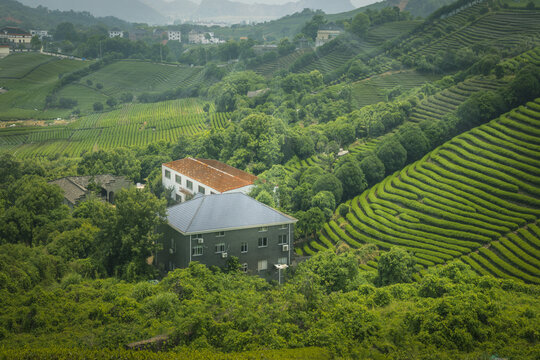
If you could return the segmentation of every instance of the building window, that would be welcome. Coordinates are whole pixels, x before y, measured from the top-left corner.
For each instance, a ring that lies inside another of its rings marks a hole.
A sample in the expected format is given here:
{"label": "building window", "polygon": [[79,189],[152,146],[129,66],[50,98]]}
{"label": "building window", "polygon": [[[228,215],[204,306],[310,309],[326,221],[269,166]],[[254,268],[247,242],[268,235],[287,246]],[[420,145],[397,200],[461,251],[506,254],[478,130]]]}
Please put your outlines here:
{"label": "building window", "polygon": [[241,253],[247,253],[248,251],[248,243],[246,242],[242,242],[241,245]]}
{"label": "building window", "polygon": [[267,265],[267,260],[259,260],[258,263],[258,271],[262,271],[267,270],[268,264]]}
{"label": "building window", "polygon": [[287,264],[287,257],[279,257],[277,263],[280,264]]}
{"label": "building window", "polygon": [[176,194],[176,200],[177,202],[181,202],[182,200],[182,198],[180,194]]}
{"label": "building window", "polygon": [[259,228],[259,232],[264,232],[268,231],[268,227],[266,226],[261,227]]}
{"label": "building window", "polygon": [[171,178],[171,172],[169,170],[165,170],[165,177],[169,179]]}
{"label": "building window", "polygon": [[282,224],[280,227],[280,229],[284,230],[288,228],[288,225],[286,224]]}
{"label": "building window", "polygon": [[203,240],[203,235],[201,234],[198,234],[194,235],[190,235],[190,240],[194,240],[201,241]]}
{"label": "building window", "polygon": [[258,240],[258,247],[267,247],[268,245],[268,241],[267,237],[260,237]]}
{"label": "building window", "polygon": [[248,269],[248,265],[247,263],[243,263],[241,269],[244,273],[247,273]]}
{"label": "building window", "polygon": [[175,175],[175,180],[177,184],[181,184],[181,176],[179,175]]}
{"label": "building window", "polygon": [[225,243],[219,243],[215,245],[215,253],[221,253],[225,252]]}
{"label": "building window", "polygon": [[278,238],[278,245],[282,245],[287,244],[287,235],[285,234],[281,235],[279,235]]}
{"label": "building window", "polygon": [[203,246],[201,245],[197,245],[199,246],[194,246],[192,249],[192,256],[199,256],[203,255]]}
{"label": "building window", "polygon": [[216,233],[216,237],[221,237],[225,236],[225,232],[223,231],[218,232]]}
{"label": "building window", "polygon": [[193,190],[193,184],[190,180],[186,180],[186,186],[189,190]]}
{"label": "building window", "polygon": [[199,185],[198,190],[199,193],[204,194],[205,194],[205,189],[204,187]]}
{"label": "building window", "polygon": [[211,195],[215,195],[216,193],[211,191],[210,193]]}

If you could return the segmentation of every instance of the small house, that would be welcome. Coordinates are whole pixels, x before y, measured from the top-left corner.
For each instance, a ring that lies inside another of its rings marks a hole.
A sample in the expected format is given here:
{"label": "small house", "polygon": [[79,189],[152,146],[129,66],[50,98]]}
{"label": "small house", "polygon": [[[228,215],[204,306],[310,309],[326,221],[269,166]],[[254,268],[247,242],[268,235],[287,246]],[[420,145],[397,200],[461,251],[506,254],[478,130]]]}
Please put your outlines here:
{"label": "small house", "polygon": [[73,208],[86,199],[93,193],[97,193],[102,200],[114,204],[115,195],[123,188],[127,188],[133,186],[132,182],[123,176],[107,175],[84,176],[70,177],[66,177],[52,181],[49,183],[57,185],[64,191],[64,203],[71,208]]}
{"label": "small house", "polygon": [[176,41],[181,42],[181,31],[167,31],[167,39],[170,41]]}
{"label": "small house", "polygon": [[342,34],[342,30],[335,26],[330,25],[322,27],[318,30],[316,40],[315,46],[318,47],[323,45],[331,41],[337,37]]}
{"label": "small house", "polygon": [[109,33],[109,38],[119,37],[123,37],[124,36],[124,32],[120,30],[110,30]]}

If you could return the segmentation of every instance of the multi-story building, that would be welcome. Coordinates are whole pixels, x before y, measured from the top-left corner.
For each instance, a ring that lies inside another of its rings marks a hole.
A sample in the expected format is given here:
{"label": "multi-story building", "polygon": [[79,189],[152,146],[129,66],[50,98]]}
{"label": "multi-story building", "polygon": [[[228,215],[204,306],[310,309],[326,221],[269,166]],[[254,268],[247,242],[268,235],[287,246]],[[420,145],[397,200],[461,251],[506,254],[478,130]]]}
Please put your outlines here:
{"label": "multi-story building", "polygon": [[229,258],[233,256],[237,257],[244,272],[259,275],[269,279],[280,280],[281,270],[291,264],[295,219],[253,199],[242,193],[229,193],[216,195],[198,195],[193,199],[169,208],[167,218],[168,224],[163,227],[161,241],[162,249],[155,254],[154,262],[162,272],[187,267],[193,260],[211,266],[225,267]]}
{"label": "multi-story building", "polygon": [[176,41],[181,42],[181,31],[167,31],[167,36],[169,41]]}
{"label": "multi-story building", "polygon": [[196,159],[188,157],[184,159],[173,161],[162,165],[162,183],[165,189],[172,189],[171,197],[177,201],[182,202],[189,199],[198,193],[205,195],[208,194],[217,194],[235,192],[249,193],[258,177],[213,159]]}
{"label": "multi-story building", "polygon": [[19,46],[23,45],[30,44],[32,37],[30,33],[22,29],[15,27],[5,27],[0,29],[0,42],[7,43],[13,47],[15,46]]}
{"label": "multi-story building", "polygon": [[109,37],[111,38],[118,37],[122,37],[124,36],[124,32],[120,30],[110,30],[109,33]]}

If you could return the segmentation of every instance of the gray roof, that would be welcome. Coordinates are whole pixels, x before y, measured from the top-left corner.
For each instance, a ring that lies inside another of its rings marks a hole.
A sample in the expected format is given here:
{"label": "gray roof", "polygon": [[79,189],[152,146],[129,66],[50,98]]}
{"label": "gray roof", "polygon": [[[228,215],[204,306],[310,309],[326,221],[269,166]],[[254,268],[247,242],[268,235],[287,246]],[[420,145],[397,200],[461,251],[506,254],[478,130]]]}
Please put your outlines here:
{"label": "gray roof", "polygon": [[172,207],[168,209],[168,224],[185,235],[229,230],[295,223],[297,220],[270,207],[242,193],[238,192],[195,197],[194,199]]}
{"label": "gray roof", "polygon": [[66,177],[49,182],[49,183],[59,185],[63,190],[65,199],[70,203],[74,205],[84,198],[87,193],[91,192],[87,188],[91,182],[92,182],[108,190],[112,183],[122,183],[130,182],[126,177],[107,174],[104,175],[76,176]]}

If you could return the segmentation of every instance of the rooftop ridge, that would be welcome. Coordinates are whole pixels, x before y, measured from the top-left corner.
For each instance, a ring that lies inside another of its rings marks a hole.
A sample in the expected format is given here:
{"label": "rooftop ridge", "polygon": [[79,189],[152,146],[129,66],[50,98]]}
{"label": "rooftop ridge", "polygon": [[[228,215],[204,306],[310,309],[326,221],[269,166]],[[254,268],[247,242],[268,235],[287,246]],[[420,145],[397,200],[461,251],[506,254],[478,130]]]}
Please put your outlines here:
{"label": "rooftop ridge", "polygon": [[189,157],[189,159],[191,159],[201,164],[214,170],[229,176],[239,180],[247,183],[247,181],[237,176],[222,170],[215,167],[202,161],[199,159]]}

